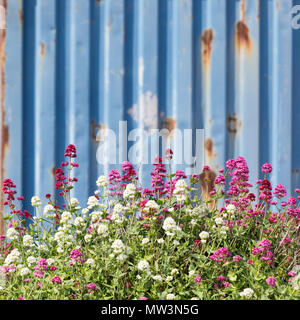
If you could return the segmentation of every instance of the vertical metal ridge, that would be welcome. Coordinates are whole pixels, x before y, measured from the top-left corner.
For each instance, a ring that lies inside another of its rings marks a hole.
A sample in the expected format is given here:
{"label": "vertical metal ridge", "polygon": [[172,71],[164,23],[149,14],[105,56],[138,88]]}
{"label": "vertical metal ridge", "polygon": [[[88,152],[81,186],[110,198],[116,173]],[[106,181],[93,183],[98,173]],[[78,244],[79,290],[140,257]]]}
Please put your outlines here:
{"label": "vertical metal ridge", "polygon": [[35,46],[36,10],[36,0],[28,0],[23,9],[24,18],[23,49],[23,92],[22,96],[23,102],[23,152],[22,156],[23,158],[22,187],[24,199],[24,208],[31,212],[31,198],[34,194],[35,190],[34,181],[35,183],[35,159],[34,155],[35,151],[35,93],[35,71],[36,73],[35,62],[36,50]]}
{"label": "vertical metal ridge", "polygon": [[47,0],[39,2],[36,8],[36,56],[35,91],[36,95],[35,116],[35,178],[35,194],[42,197],[48,192],[53,194],[54,188],[53,169],[55,165],[55,119],[56,115],[55,104],[55,84],[56,76],[55,72],[56,50],[56,2],[51,0]]}

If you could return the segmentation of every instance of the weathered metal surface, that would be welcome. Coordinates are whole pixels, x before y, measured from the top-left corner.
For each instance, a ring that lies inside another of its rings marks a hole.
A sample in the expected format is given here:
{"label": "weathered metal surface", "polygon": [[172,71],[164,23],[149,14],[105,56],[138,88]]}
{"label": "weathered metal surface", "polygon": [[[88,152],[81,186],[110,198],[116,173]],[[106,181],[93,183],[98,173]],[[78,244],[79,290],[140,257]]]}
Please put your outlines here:
{"label": "weathered metal surface", "polygon": [[[10,177],[15,181],[21,194],[25,196],[25,203],[29,203],[31,196],[54,192],[54,179],[53,170],[63,159],[64,147],[73,142],[78,149],[80,167],[76,170],[79,181],[74,195],[83,201],[94,191],[97,176],[119,166],[97,164],[96,153],[99,145],[96,138],[99,129],[119,131],[119,120],[126,120],[128,131],[134,128],[144,128],[148,133],[152,128],[205,129],[204,150],[207,162],[215,171],[224,165],[226,159],[240,155],[245,157],[249,163],[252,183],[260,175],[260,165],[268,161],[273,165],[272,183],[284,183],[290,194],[300,183],[300,125],[300,30],[292,30],[290,12],[292,5],[300,4],[300,1],[284,0],[112,0],[8,0],[0,0],[7,12],[6,30],[0,30],[1,120],[1,178]],[[143,165],[139,174],[149,174],[151,166]],[[143,177],[142,183],[148,183]]]}

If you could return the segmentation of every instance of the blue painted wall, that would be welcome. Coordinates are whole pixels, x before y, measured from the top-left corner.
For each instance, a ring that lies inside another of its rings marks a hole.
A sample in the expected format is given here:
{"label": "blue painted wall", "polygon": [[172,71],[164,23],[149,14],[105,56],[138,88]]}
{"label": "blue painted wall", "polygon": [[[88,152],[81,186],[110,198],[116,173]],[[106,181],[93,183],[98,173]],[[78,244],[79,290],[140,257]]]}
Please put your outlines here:
{"label": "blue painted wall", "polygon": [[[71,142],[77,146],[79,167],[76,171],[79,181],[74,195],[83,201],[95,190],[95,179],[115,166],[99,165],[96,160],[97,142],[95,138],[99,127],[118,131],[120,120],[127,120],[128,130],[135,128],[205,128],[205,162],[218,170],[227,159],[240,155],[246,157],[251,171],[251,181],[255,182],[263,162],[270,162],[273,166],[272,183],[284,183],[290,192],[299,184],[300,156],[300,30],[292,30],[290,11],[292,5],[300,4],[299,0],[74,0],[0,0],[0,4],[7,7],[6,31],[1,31],[1,147],[1,179],[8,177],[13,179],[28,203],[32,195],[42,195],[54,192],[53,168],[62,162],[65,147]],[[141,174],[151,172],[151,166],[142,166]]]}

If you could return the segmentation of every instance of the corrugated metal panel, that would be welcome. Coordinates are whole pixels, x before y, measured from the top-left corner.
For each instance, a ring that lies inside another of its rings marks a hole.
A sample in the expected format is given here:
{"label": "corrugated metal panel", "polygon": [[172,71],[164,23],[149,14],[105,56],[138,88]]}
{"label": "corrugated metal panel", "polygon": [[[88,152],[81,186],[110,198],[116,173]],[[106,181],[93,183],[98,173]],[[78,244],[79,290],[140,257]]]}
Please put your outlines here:
{"label": "corrugated metal panel", "polygon": [[[300,151],[299,137],[300,133],[300,30],[291,29],[290,9],[300,1],[284,0],[32,0],[0,0],[7,13],[6,30],[1,30],[0,62],[1,86],[1,178],[10,177],[16,182],[27,203],[33,194],[42,195],[54,191],[53,168],[63,160],[63,152],[67,144],[74,143],[78,149],[80,167],[76,170],[79,182],[74,195],[83,201],[94,191],[96,176],[111,169],[111,165],[99,166],[96,160],[97,142],[95,138],[98,128],[112,129],[118,132],[119,120],[128,120],[128,130],[139,127],[150,128],[205,128],[205,142],[206,162],[216,169],[223,166],[227,159],[242,154],[248,161],[253,183],[259,174],[261,164],[267,161],[273,164],[272,184],[283,182],[290,192],[299,185]],[[142,173],[150,173],[150,166],[142,166]]]}

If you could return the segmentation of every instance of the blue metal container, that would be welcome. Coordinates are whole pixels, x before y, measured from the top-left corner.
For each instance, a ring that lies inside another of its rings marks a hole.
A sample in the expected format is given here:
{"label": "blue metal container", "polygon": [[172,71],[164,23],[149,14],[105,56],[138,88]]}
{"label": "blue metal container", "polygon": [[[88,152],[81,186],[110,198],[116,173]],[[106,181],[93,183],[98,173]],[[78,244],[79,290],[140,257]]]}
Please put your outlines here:
{"label": "blue metal container", "polygon": [[[253,184],[260,175],[260,166],[267,161],[273,165],[272,184],[283,183],[287,188],[290,195],[299,184],[300,156],[300,57],[300,31],[291,27],[291,6],[300,5],[300,1],[284,0],[35,0],[0,0],[0,4],[6,11],[6,30],[0,30],[0,48],[1,158],[1,180],[6,177],[13,179],[28,206],[32,195],[43,196],[47,193],[54,193],[54,168],[62,162],[65,147],[70,143],[77,145],[79,168],[74,169],[79,180],[73,195],[85,202],[96,188],[95,181],[98,176],[119,165],[97,164],[96,153],[100,143],[96,139],[98,129],[118,131],[120,119],[127,121],[128,131],[134,128],[205,129],[205,162],[216,170],[224,166],[226,160],[239,155],[244,156],[248,162]],[[151,165],[144,165],[140,171],[143,177],[151,171]],[[141,179],[143,184],[150,180]]]}

